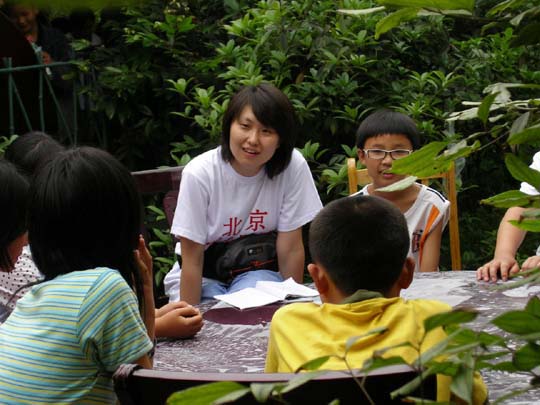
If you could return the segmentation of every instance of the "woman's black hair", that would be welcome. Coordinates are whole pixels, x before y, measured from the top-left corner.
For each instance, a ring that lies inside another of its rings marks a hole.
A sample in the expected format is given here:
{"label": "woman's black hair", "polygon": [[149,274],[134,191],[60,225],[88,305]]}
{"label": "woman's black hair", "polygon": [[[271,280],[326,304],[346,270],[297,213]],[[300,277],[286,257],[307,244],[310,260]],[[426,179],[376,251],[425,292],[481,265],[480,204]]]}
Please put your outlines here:
{"label": "woman's black hair", "polygon": [[221,151],[222,157],[227,163],[235,159],[230,148],[230,129],[233,121],[239,117],[245,107],[250,106],[255,116],[260,123],[275,130],[280,140],[279,146],[270,160],[266,163],[265,168],[268,177],[272,178],[285,170],[290,162],[296,139],[296,118],[293,106],[285,94],[280,90],[271,84],[263,83],[256,86],[245,86],[232,96],[223,118]]}
{"label": "woman's black hair", "polygon": [[363,149],[367,139],[381,135],[388,134],[400,134],[406,136],[410,141],[414,151],[420,147],[420,135],[416,124],[411,118],[404,114],[386,109],[382,109],[376,111],[368,116],[360,125],[357,131],[356,136],[357,140],[356,145],[359,149]]}
{"label": "woman's black hair", "polygon": [[13,241],[25,233],[27,229],[27,204],[29,188],[28,180],[23,175],[19,173],[14,165],[4,159],[0,159],[0,270],[10,270],[14,264],[8,252],[8,248]]}
{"label": "woman's black hair", "polygon": [[13,163],[21,173],[31,178],[47,163],[51,160],[60,152],[65,148],[57,141],[47,134],[39,131],[33,131],[20,136],[8,146],[4,154],[5,159]]}
{"label": "woman's black hair", "polygon": [[29,241],[34,260],[41,273],[49,280],[59,275],[75,271],[106,267],[118,270],[129,285],[133,286],[134,282],[140,305],[142,305],[142,283],[133,253],[137,246],[141,220],[141,200],[134,181],[130,173],[123,165],[107,152],[91,147],[81,147],[62,152],[39,172],[35,178],[30,197],[29,210]]}

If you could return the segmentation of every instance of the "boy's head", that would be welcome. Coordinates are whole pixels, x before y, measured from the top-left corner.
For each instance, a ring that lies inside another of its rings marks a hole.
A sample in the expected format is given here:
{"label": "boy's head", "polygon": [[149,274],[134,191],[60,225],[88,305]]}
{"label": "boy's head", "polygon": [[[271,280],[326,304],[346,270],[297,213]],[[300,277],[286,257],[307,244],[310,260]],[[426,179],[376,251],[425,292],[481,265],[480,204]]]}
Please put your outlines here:
{"label": "boy's head", "polygon": [[414,150],[419,148],[419,132],[413,120],[404,114],[387,110],[378,110],[366,118],[359,127],[357,133],[357,140],[358,156],[363,165],[368,169],[368,173],[373,180],[373,184],[375,188],[385,187],[405,177],[386,172],[391,168],[393,161],[407,156]]}
{"label": "boy's head", "polygon": [[403,215],[395,205],[379,197],[361,196],[346,197],[332,202],[322,209],[311,224],[309,235],[309,247],[314,263],[309,265],[311,275],[313,267],[323,268],[324,272],[344,298],[361,289],[381,292],[384,295],[388,295],[400,277],[404,268],[409,269],[407,257],[409,238],[407,224]]}

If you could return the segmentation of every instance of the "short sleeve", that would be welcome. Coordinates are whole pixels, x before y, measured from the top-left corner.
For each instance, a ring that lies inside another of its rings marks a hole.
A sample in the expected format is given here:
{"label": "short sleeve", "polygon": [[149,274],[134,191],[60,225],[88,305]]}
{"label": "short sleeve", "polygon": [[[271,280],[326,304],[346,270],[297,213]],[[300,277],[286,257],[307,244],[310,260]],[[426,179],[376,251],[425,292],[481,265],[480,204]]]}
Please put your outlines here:
{"label": "short sleeve", "polygon": [[285,232],[294,230],[302,226],[311,221],[322,208],[322,204],[318,193],[310,170],[306,161],[298,151],[294,150],[292,159],[287,171],[288,176],[284,198],[280,211],[278,226],[278,231]]}
{"label": "short sleeve", "polygon": [[208,232],[207,209],[209,202],[209,194],[205,182],[197,176],[191,171],[188,165],[182,173],[182,179],[180,185],[180,190],[172,226],[171,233],[177,236],[186,238],[200,244],[206,244]]}
{"label": "short sleeve", "polygon": [[[539,190],[534,187],[526,182],[522,182],[521,184],[520,191],[529,195],[538,195],[540,194]],[[532,163],[529,167],[535,170],[540,171],[540,152],[538,152],[534,155]]]}
{"label": "short sleeve", "polygon": [[153,345],[147,334],[146,329],[139,312],[136,298],[133,292],[118,272],[111,270],[101,274],[89,290],[81,305],[78,329],[80,344],[85,356],[97,364],[100,369],[112,372],[122,363],[131,363],[150,351]]}

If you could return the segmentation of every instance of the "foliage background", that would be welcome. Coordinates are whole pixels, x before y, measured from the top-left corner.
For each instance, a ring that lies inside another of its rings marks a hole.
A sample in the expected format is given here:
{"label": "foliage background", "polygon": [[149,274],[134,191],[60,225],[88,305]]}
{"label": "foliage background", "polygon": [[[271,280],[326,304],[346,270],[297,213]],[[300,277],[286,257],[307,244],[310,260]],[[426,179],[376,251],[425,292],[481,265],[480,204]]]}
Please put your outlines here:
{"label": "foliage background", "polygon": [[[346,193],[345,157],[354,156],[355,129],[363,118],[376,108],[390,107],[411,115],[418,123],[426,143],[440,139],[456,143],[470,135],[481,133],[483,147],[479,152],[457,162],[460,169],[459,212],[463,265],[465,269],[474,269],[491,258],[502,210],[478,204],[481,199],[519,186],[504,167],[504,153],[512,152],[528,163],[534,151],[532,146],[508,147],[504,125],[481,120],[447,121],[452,112],[464,110],[463,101],[482,101],[486,86],[496,82],[540,84],[540,50],[537,41],[525,41],[519,36],[520,24],[511,23],[504,13],[488,16],[488,10],[498,3],[515,3],[525,10],[534,6],[534,2],[478,0],[472,14],[447,17],[435,14],[411,20],[377,37],[377,24],[385,14],[376,13],[354,16],[337,13],[339,9],[363,9],[393,2],[357,0],[254,1],[250,0],[148,0],[129,3],[100,29],[106,46],[81,52],[80,69],[95,78],[83,91],[92,101],[92,109],[81,121],[82,142],[107,148],[133,170],[185,163],[194,156],[219,142],[221,117],[229,97],[241,85],[270,80],[286,92],[296,107],[300,123],[298,144],[311,165],[322,200],[326,202]],[[513,98],[532,98],[535,90],[519,88],[511,90]],[[533,254],[537,241],[529,237],[521,250],[523,257]],[[448,242],[444,239],[441,269],[449,268]],[[506,127],[518,116],[516,111],[507,111]],[[521,17],[523,21],[537,21],[538,13]],[[162,247],[170,242],[158,237]]]}

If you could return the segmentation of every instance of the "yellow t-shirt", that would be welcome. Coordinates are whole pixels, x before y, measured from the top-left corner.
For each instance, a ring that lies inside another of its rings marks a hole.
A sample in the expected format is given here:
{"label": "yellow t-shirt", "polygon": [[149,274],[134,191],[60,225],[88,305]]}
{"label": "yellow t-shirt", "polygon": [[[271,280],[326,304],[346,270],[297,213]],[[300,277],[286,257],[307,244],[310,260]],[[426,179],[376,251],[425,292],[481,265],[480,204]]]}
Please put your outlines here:
{"label": "yellow t-shirt", "polygon": [[[431,331],[425,336],[423,324],[425,319],[435,314],[452,310],[450,306],[441,302],[429,300],[404,300],[400,298],[375,298],[358,302],[343,304],[327,304],[301,303],[284,306],[275,313],[271,323],[265,372],[293,372],[301,365],[316,358],[333,354],[344,356],[347,338],[364,334],[371,330],[384,326],[389,329],[385,333],[371,335],[359,340],[349,352],[347,359],[353,368],[361,368],[365,360],[371,358],[374,351],[407,342],[411,343],[412,347],[405,346],[391,349],[385,353],[385,357],[400,356],[410,365],[418,357],[417,346],[422,353],[446,337],[445,331],[441,327]],[[483,403],[487,397],[487,390],[480,376],[476,375],[473,397],[475,405]],[[438,401],[448,401],[450,378],[446,376],[438,376]],[[342,370],[347,368],[343,361],[332,356],[321,368],[329,370]]]}

